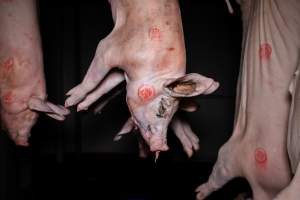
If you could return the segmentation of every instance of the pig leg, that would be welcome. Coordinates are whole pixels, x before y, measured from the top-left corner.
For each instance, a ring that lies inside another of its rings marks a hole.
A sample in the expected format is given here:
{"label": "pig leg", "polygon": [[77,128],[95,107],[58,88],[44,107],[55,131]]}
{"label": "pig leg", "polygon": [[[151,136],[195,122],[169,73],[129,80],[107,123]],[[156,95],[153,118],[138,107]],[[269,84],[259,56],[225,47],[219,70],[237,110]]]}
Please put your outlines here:
{"label": "pig leg", "polygon": [[68,110],[60,106],[57,106],[46,101],[45,81],[43,71],[43,67],[41,45],[36,14],[35,0],[14,0],[12,1],[0,1],[0,90],[0,113],[2,124],[2,128],[7,131],[10,137],[16,144],[25,146],[29,145],[27,141],[32,127],[35,123],[38,116],[37,111],[44,112],[51,117],[61,120],[68,114]]}
{"label": "pig leg", "polygon": [[[72,106],[84,100],[88,93],[95,89],[100,82],[104,79],[107,73],[111,70],[112,66],[111,64],[107,64],[105,58],[104,54],[104,49],[106,49],[106,45],[102,44],[105,42],[100,42],[97,48],[96,52],[96,56],[94,57],[92,62],[83,80],[80,84],[69,91],[67,93],[68,97],[65,102],[65,106],[67,107]],[[116,79],[120,80],[120,76],[116,74],[117,75],[111,75],[116,77]],[[93,96],[88,98],[93,99],[94,94]],[[80,110],[80,107],[77,108]],[[98,89],[101,90],[97,92],[99,92],[102,90]],[[117,80],[115,81],[118,82]],[[108,84],[110,83],[105,83]]]}
{"label": "pig leg", "polygon": [[58,105],[55,105],[50,102],[44,101],[37,97],[31,97],[29,100],[28,105],[29,109],[35,111],[43,112],[50,117],[51,117],[57,120],[62,121],[65,119],[65,115],[69,115],[69,111],[62,106]]}
{"label": "pig leg", "polygon": [[178,139],[179,139],[182,145],[184,150],[188,156],[189,157],[191,157],[193,155],[193,151],[195,151],[199,150],[199,139],[191,129],[190,125],[175,115],[172,120],[170,125]]}
{"label": "pig leg", "polygon": [[125,80],[124,76],[122,72],[114,72],[110,74],[109,74],[107,78],[105,78],[97,88],[85,97],[85,98],[77,107],[77,111],[86,110],[87,110],[89,106],[95,102],[101,97],[105,94],[107,93],[123,81]]}
{"label": "pig leg", "polygon": [[233,147],[235,146],[230,144],[232,143],[228,143],[222,147],[219,151],[218,158],[214,166],[211,174],[207,182],[201,185],[196,189],[197,195],[197,200],[201,200],[206,198],[208,196],[213,192],[219,189],[227,183],[227,182],[236,177],[241,176],[241,171],[240,166],[237,165],[237,163],[236,159],[238,154],[234,153],[236,152],[236,148]]}

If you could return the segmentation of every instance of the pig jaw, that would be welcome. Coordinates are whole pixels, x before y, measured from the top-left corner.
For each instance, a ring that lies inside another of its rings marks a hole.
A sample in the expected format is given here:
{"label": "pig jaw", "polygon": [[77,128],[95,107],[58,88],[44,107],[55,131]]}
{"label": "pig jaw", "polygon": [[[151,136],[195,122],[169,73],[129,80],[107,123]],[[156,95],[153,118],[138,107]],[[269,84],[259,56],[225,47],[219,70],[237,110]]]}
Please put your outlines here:
{"label": "pig jaw", "polygon": [[[129,109],[131,113],[134,122],[139,129],[142,136],[145,141],[149,146],[152,152],[166,151],[169,149],[167,145],[167,132],[168,126],[174,114],[178,108],[178,100],[171,97],[165,97],[160,96],[151,103],[145,105],[141,105],[137,107],[133,107],[128,98],[127,100]],[[170,98],[172,103],[173,104],[169,104],[169,107],[163,107],[164,114],[162,114],[161,102],[164,102],[166,98]]]}

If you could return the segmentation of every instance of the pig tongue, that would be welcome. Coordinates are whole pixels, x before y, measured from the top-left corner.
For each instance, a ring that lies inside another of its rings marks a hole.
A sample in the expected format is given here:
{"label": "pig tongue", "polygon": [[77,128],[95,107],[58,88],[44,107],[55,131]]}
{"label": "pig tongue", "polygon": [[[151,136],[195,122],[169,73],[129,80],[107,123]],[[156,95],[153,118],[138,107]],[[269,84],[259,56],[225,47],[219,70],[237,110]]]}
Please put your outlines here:
{"label": "pig tongue", "polygon": [[160,151],[156,151],[155,154],[155,164],[157,162],[159,155]]}

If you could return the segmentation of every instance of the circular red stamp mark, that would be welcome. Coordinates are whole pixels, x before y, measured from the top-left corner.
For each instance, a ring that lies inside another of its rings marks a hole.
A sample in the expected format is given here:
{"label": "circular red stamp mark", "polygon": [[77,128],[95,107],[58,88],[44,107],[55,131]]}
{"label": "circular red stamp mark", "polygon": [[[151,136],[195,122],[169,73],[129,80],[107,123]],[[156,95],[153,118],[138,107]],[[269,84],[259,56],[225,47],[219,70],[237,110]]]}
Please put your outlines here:
{"label": "circular red stamp mark", "polygon": [[152,99],[152,98],[155,94],[155,90],[153,86],[149,85],[142,85],[138,90],[138,95],[142,101],[147,101],[151,99]]}
{"label": "circular red stamp mark", "polygon": [[161,32],[159,28],[155,27],[151,27],[149,30],[149,36],[150,40],[159,41],[161,37]]}
{"label": "circular red stamp mark", "polygon": [[272,52],[272,48],[270,44],[268,43],[264,43],[260,45],[259,52],[260,59],[265,60],[269,60],[271,57]]}
{"label": "circular red stamp mark", "polygon": [[265,150],[262,148],[257,148],[255,151],[255,161],[260,164],[262,164],[266,163],[267,159],[267,155]]}

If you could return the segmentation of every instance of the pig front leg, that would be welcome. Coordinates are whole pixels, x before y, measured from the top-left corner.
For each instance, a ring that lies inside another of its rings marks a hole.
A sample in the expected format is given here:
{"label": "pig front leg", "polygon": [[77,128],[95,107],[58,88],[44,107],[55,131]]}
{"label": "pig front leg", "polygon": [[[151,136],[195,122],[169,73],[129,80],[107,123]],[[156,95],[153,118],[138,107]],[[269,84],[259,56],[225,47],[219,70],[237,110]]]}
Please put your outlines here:
{"label": "pig front leg", "polygon": [[173,131],[176,136],[180,141],[182,145],[184,150],[188,156],[188,157],[192,157],[194,151],[198,151],[199,149],[199,139],[195,133],[192,130],[189,124],[175,115],[172,120],[170,125],[173,130]]}
{"label": "pig front leg", "polygon": [[0,90],[0,112],[2,128],[7,132],[10,137],[17,145],[28,146],[28,139],[30,135],[30,130],[37,120],[38,112],[44,112],[49,116],[58,120],[63,120],[69,111],[61,106],[55,105],[46,101],[45,83],[43,71],[42,54],[39,34],[38,30],[35,4],[35,0],[14,0],[12,1],[0,1]]}

